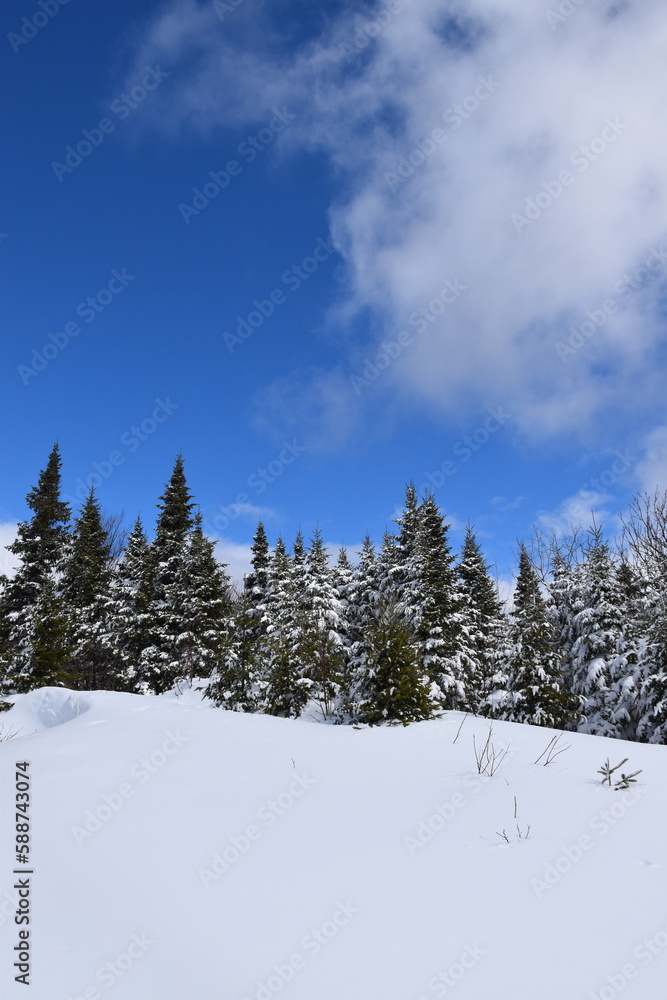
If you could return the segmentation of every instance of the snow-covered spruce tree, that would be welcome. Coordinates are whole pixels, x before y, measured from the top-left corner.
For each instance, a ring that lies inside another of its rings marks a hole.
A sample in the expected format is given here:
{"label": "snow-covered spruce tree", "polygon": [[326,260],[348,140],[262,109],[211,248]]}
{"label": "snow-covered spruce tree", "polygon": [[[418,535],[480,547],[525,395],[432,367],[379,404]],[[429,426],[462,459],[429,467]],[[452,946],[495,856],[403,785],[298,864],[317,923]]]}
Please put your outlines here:
{"label": "snow-covered spruce tree", "polygon": [[[252,553],[252,571],[244,577],[243,587],[232,598],[229,626],[225,634],[219,663],[210,680],[207,693],[215,703],[227,709],[248,712],[260,711],[263,706],[263,692],[266,685],[263,640],[266,630],[266,616],[271,574],[271,558],[264,524],[260,520],[253,540]],[[279,546],[284,553],[284,544],[279,539]]]}
{"label": "snow-covered spruce tree", "polygon": [[568,688],[572,689],[574,685],[574,669],[572,655],[572,647],[576,637],[575,617],[583,608],[581,589],[581,576],[580,567],[572,562],[566,551],[561,550],[555,538],[552,542],[552,571],[547,583],[548,597],[548,617],[553,629],[554,646],[560,652],[564,679]]}
{"label": "snow-covered spruce tree", "polygon": [[667,607],[663,598],[659,596],[654,607],[654,617],[647,630],[646,643],[642,664],[643,672],[642,706],[643,712],[637,731],[638,738],[647,742],[659,744],[667,744]]}
{"label": "snow-covered spruce tree", "polygon": [[255,618],[257,639],[262,634],[264,630],[261,624],[265,609],[269,585],[270,565],[271,558],[268,541],[263,523],[259,521],[251,549],[252,555],[251,561],[252,571],[245,579],[244,585],[247,596],[248,610],[250,615]]}
{"label": "snow-covered spruce tree", "polygon": [[188,673],[188,662],[177,642],[181,632],[181,610],[184,600],[184,570],[189,534],[193,526],[193,499],[186,482],[183,459],[180,454],[176,460],[172,474],[158,505],[159,513],[154,540],[151,545],[152,589],[149,611],[152,631],[151,642],[142,652],[139,668],[140,677],[155,694],[168,690]]}
{"label": "snow-covered spruce tree", "polygon": [[643,712],[642,700],[643,674],[642,662],[647,646],[648,631],[645,619],[649,591],[646,581],[638,570],[630,564],[622,552],[616,562],[615,575],[620,609],[621,629],[617,647],[618,655],[612,667],[612,699],[616,719],[624,739],[636,740],[638,727]]}
{"label": "snow-covered spruce tree", "polygon": [[314,642],[312,619],[308,613],[305,591],[305,554],[302,535],[298,532],[292,558],[288,555],[281,540],[276,546],[271,563],[269,595],[265,616],[266,630],[260,644],[264,670],[262,707],[269,714],[288,717],[298,717],[308,703],[313,682],[306,669]]}
{"label": "snow-covered spruce tree", "polygon": [[351,617],[351,601],[354,584],[354,567],[350,561],[345,547],[341,545],[334,570],[334,586],[341,605],[341,623],[338,633],[341,638],[344,649],[344,665],[340,680],[340,690],[335,715],[337,721],[341,720],[342,705],[349,685],[350,677],[352,649],[354,638]]}
{"label": "snow-covered spruce tree", "polygon": [[389,531],[385,531],[379,553],[374,560],[374,576],[378,593],[382,592],[386,599],[392,598],[393,602],[398,602],[400,587],[398,583],[398,558],[397,537]]}
{"label": "snow-covered spruce tree", "polygon": [[462,630],[470,661],[469,669],[465,676],[467,704],[474,713],[484,715],[494,715],[498,700],[497,693],[506,691],[507,677],[502,664],[502,652],[507,642],[507,631],[508,623],[495,585],[472,527],[468,523],[461,558],[457,570],[462,602],[463,623]]}
{"label": "snow-covered spruce tree", "polygon": [[338,708],[347,664],[346,634],[347,630],[343,604],[336,588],[334,572],[328,563],[328,556],[322,540],[321,531],[317,528],[312,537],[307,554],[305,576],[305,605],[307,612],[307,630],[304,636],[304,645],[307,652],[307,672],[312,681],[311,698],[316,701],[324,717],[328,718]]}
{"label": "snow-covered spruce tree", "polygon": [[662,581],[657,563],[652,579],[648,580],[644,574],[639,596],[636,600],[636,618],[632,628],[640,633],[640,641],[634,646],[637,650],[640,694],[637,706],[639,719],[637,727],[637,739],[648,743],[667,744],[667,589]]}
{"label": "snow-covered spruce tree", "polygon": [[380,595],[378,603],[371,609],[363,645],[359,652],[355,665],[354,679],[346,702],[352,721],[371,725],[407,723],[429,719],[437,712],[437,706],[431,696],[429,679],[422,672],[422,659],[418,643],[397,604],[393,598]]}
{"label": "snow-covered spruce tree", "polygon": [[393,549],[383,547],[382,556],[391,555],[391,559],[386,566],[387,575],[390,591],[400,605],[406,621],[415,627],[418,618],[422,600],[420,575],[422,567],[421,563],[420,534],[422,523],[422,510],[419,506],[414,483],[410,483],[406,488],[404,506],[401,516],[396,521],[400,529],[399,533],[394,539]]}
{"label": "snow-covered spruce tree", "polygon": [[345,547],[341,546],[334,569],[334,585],[340,599],[347,607],[350,589],[354,575],[354,568],[351,563]]}
{"label": "snow-covered spruce tree", "polygon": [[180,607],[180,630],[175,643],[182,671],[191,683],[194,678],[208,678],[218,667],[228,647],[231,622],[230,580],[224,567],[216,561],[213,542],[204,535],[202,524],[202,515],[199,511],[195,516],[193,528],[189,535],[181,570],[178,589],[183,597]]}
{"label": "snow-covered spruce tree", "polygon": [[152,561],[150,549],[141,518],[138,517],[126,541],[124,550],[114,576],[114,613],[113,626],[116,644],[122,659],[122,687],[128,690],[135,690],[140,680],[139,667],[143,651],[151,644],[153,632],[151,610],[152,580]]}
{"label": "snow-covered spruce tree", "polygon": [[[572,681],[573,692],[582,698],[585,721],[580,727],[581,731],[600,736],[623,737],[628,721],[627,706],[621,702],[620,695],[627,673],[627,663],[622,646],[623,627],[621,606],[623,602],[615,566],[608,545],[603,539],[601,528],[594,525],[589,531],[589,539],[581,572],[581,610],[576,613],[573,620],[574,638],[571,651],[573,676]],[[624,703],[631,693],[625,684]]]}
{"label": "snow-covered spruce tree", "polygon": [[628,548],[629,559],[639,581],[639,592],[635,596],[636,628],[641,637],[638,652],[640,679],[640,694],[637,705],[638,725],[636,738],[650,743],[667,744],[667,490],[656,490],[653,494],[640,494],[634,498],[624,524],[624,540]]}
{"label": "snow-covered spruce tree", "polygon": [[563,689],[560,656],[554,648],[553,633],[545,601],[541,595],[539,582],[523,543],[520,547],[519,569],[514,598],[514,608],[510,615],[509,644],[506,666],[508,677],[508,692],[503,711],[503,718],[512,721],[556,728],[572,727],[577,718],[573,700],[568,692]]}
{"label": "snow-covered spruce tree", "polygon": [[13,690],[18,692],[31,690],[38,687],[47,686],[76,687],[76,678],[71,671],[71,663],[74,650],[71,629],[71,621],[66,604],[56,590],[54,583],[47,577],[41,589],[36,603],[28,607],[22,623],[25,639],[15,663],[18,670],[14,679]]}
{"label": "snow-covered spruce tree", "polygon": [[40,473],[37,486],[26,495],[26,503],[34,513],[30,521],[19,523],[15,541],[6,548],[19,559],[19,566],[10,586],[11,596],[21,607],[31,603],[39,592],[41,585],[49,578],[53,579],[60,572],[69,537],[68,530],[71,514],[69,505],[61,500],[61,460],[59,447],[56,442],[49,456],[46,468]]}
{"label": "snow-covered spruce tree", "polygon": [[346,614],[348,625],[348,664],[341,705],[338,714],[338,721],[346,723],[358,721],[358,705],[355,701],[355,697],[365,673],[370,648],[369,643],[369,629],[378,605],[379,595],[379,569],[373,544],[368,533],[364,539],[359,561],[345,590],[347,599]]}
{"label": "snow-covered spruce tree", "polygon": [[218,665],[211,675],[205,694],[218,706],[229,710],[254,712],[263,709],[262,696],[265,670],[263,660],[264,651],[261,640],[257,639],[257,626],[256,607],[252,605],[247,587],[242,587],[240,591],[232,596],[231,616],[228,629],[224,634]]}
{"label": "snow-covered spruce tree", "polygon": [[75,523],[62,574],[61,592],[71,624],[70,628],[73,651],[70,668],[76,688],[87,690],[104,689],[113,690],[121,686],[122,661],[113,626],[117,613],[112,585],[113,576],[109,541],[102,520],[100,505],[92,486],[81,512]]}
{"label": "snow-covered spruce tree", "polygon": [[[68,671],[70,646],[67,617],[58,592],[60,576],[69,538],[68,529],[71,514],[69,506],[61,500],[61,458],[57,442],[50,453],[46,467],[39,475],[37,486],[27,494],[26,502],[33,515],[30,520],[19,523],[15,541],[6,548],[19,559],[15,576],[6,582],[1,597],[6,628],[0,687],[3,693],[28,691],[42,684],[66,685],[72,681]],[[54,640],[48,649],[48,635]]]}
{"label": "snow-covered spruce tree", "polygon": [[471,707],[467,687],[473,660],[463,628],[464,620],[462,596],[457,583],[453,556],[448,539],[449,528],[432,495],[426,497],[418,510],[416,550],[416,567],[417,585],[411,618],[420,647],[423,667],[433,685],[433,693],[442,707],[448,709],[467,709]]}

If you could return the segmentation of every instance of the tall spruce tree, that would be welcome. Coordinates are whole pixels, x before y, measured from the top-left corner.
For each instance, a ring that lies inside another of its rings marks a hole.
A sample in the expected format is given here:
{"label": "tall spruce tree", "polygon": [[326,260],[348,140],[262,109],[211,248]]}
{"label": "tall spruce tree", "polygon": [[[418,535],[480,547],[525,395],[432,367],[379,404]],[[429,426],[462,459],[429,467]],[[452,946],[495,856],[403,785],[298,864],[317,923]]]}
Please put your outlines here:
{"label": "tall spruce tree", "polygon": [[348,622],[348,664],[341,703],[338,713],[338,721],[346,723],[356,721],[358,717],[355,694],[365,670],[365,665],[370,651],[369,640],[369,630],[379,598],[379,570],[374,546],[370,537],[367,533],[363,542],[359,561],[345,590],[347,597],[346,617]]}
{"label": "tall spruce tree", "polygon": [[562,668],[566,685],[572,689],[574,685],[574,669],[572,653],[572,647],[576,637],[575,617],[583,608],[581,589],[581,569],[558,546],[555,539],[552,545],[552,572],[547,584],[548,592],[548,616],[553,628],[555,648],[559,650],[562,661]]}
{"label": "tall spruce tree", "polygon": [[346,701],[346,707],[350,721],[376,725],[381,723],[405,725],[433,717],[438,708],[431,696],[428,678],[423,674],[419,646],[403,614],[393,598],[381,598],[370,614],[363,647],[357,659],[353,682]]}
{"label": "tall spruce tree", "polygon": [[423,669],[429,677],[441,707],[449,709],[469,709],[468,678],[472,660],[463,629],[464,622],[463,603],[454,568],[454,557],[448,539],[449,528],[432,495],[426,497],[417,512],[417,530],[415,559],[417,583],[413,604],[415,609],[412,618],[422,654]]}
{"label": "tall spruce tree", "polygon": [[33,515],[30,521],[19,523],[15,541],[6,548],[19,559],[19,566],[10,586],[10,601],[15,601],[15,608],[27,606],[35,601],[44,583],[49,579],[53,582],[60,573],[68,541],[68,528],[71,516],[70,506],[61,499],[61,460],[59,446],[56,442],[50,454],[46,467],[39,475],[38,484],[26,495],[26,502]]}
{"label": "tall spruce tree", "polygon": [[12,690],[20,693],[44,686],[75,687],[78,679],[71,669],[72,657],[75,650],[72,639],[71,620],[65,603],[52,582],[47,576],[35,604],[28,606],[23,620],[24,640],[15,663],[16,672],[13,678]]}
{"label": "tall spruce tree", "polygon": [[33,515],[30,520],[19,523],[15,541],[6,548],[19,559],[16,574],[3,588],[2,601],[5,630],[1,686],[3,693],[27,691],[42,684],[68,685],[73,680],[68,670],[71,645],[67,616],[59,594],[59,582],[69,539],[68,529],[71,513],[69,506],[61,498],[61,458],[57,442],[50,453],[46,467],[39,475],[37,485],[27,494],[26,502]]}
{"label": "tall spruce tree", "polygon": [[262,641],[265,675],[263,686],[263,706],[269,714],[288,717],[298,717],[307,705],[313,685],[309,665],[315,643],[312,619],[309,612],[306,596],[306,559],[302,536],[299,530],[291,558],[282,545],[274,551],[271,566],[270,591],[265,617],[266,631]]}
{"label": "tall spruce tree", "polygon": [[573,621],[574,640],[572,646],[573,692],[582,699],[585,721],[580,728],[585,732],[596,735],[622,737],[626,721],[625,706],[619,707],[619,689],[623,683],[627,665],[622,648],[622,598],[616,571],[607,542],[603,540],[601,528],[595,525],[588,531],[590,536],[581,573],[581,609],[575,615]]}
{"label": "tall spruce tree", "polygon": [[270,553],[268,541],[263,523],[259,520],[251,549],[252,555],[251,561],[252,571],[246,578],[245,585],[249,595],[251,605],[261,608],[265,602],[269,581]]}
{"label": "tall spruce tree", "polygon": [[190,682],[195,678],[207,678],[218,667],[227,645],[231,622],[230,581],[225,569],[215,559],[213,542],[204,535],[201,515],[199,511],[194,518],[194,525],[189,537],[181,572],[179,589],[182,595],[180,610],[180,631],[176,639],[176,647],[183,672]]}
{"label": "tall spruce tree", "polygon": [[224,634],[219,661],[209,680],[206,693],[216,705],[225,709],[246,712],[254,712],[263,709],[263,693],[265,685],[262,642],[257,639],[257,620],[248,589],[244,587],[233,597],[229,628]]}
{"label": "tall spruce tree", "polygon": [[329,718],[339,705],[347,662],[346,636],[347,628],[343,605],[335,584],[335,572],[329,567],[327,553],[323,543],[321,532],[318,527],[314,533],[307,553],[304,597],[307,610],[307,634],[303,637],[307,652],[309,674],[312,680],[311,695],[318,703],[324,716]]}
{"label": "tall spruce tree", "polygon": [[187,486],[182,455],[178,454],[172,474],[158,505],[159,512],[155,536],[151,546],[152,576],[152,589],[150,609],[152,631],[151,642],[142,652],[140,668],[141,677],[156,694],[165,691],[188,674],[187,651],[179,647],[178,638],[181,633],[181,610],[185,597],[185,567],[188,539],[193,526],[193,498]]}
{"label": "tall spruce tree", "polygon": [[73,652],[70,670],[79,689],[90,690],[101,688],[114,689],[120,686],[122,661],[113,627],[115,614],[111,552],[106,530],[103,526],[101,508],[92,486],[81,512],[75,523],[71,541],[63,568],[61,591],[71,622],[71,637]]}
{"label": "tall spruce tree", "polygon": [[400,604],[405,619],[415,627],[417,622],[422,601],[421,585],[422,551],[420,545],[420,534],[422,530],[423,512],[419,505],[414,483],[410,482],[406,487],[403,513],[396,520],[400,530],[394,541],[391,561],[388,566],[390,587],[392,593]]}
{"label": "tall spruce tree", "polygon": [[636,639],[632,647],[637,651],[639,679],[638,718],[636,738],[644,742],[660,744],[667,744],[667,592],[657,564],[650,577],[644,572],[641,578],[641,585],[635,599],[635,619],[632,626]]}
{"label": "tall spruce tree", "polygon": [[244,589],[245,593],[243,603],[244,611],[252,640],[258,644],[265,631],[266,626],[265,619],[269,588],[271,557],[268,541],[263,523],[259,521],[251,549],[252,555],[251,559],[252,571],[244,579]]}
{"label": "tall spruce tree", "polygon": [[143,652],[152,643],[152,561],[150,547],[139,515],[128,537],[114,577],[114,622],[115,642],[122,659],[122,687],[134,691],[141,680],[140,664]]}
{"label": "tall spruce tree", "polygon": [[667,744],[667,607],[660,597],[654,606],[654,615],[647,629],[646,642],[641,663],[643,668],[642,713],[637,733],[638,738],[644,741],[657,744]]}
{"label": "tall spruce tree", "polygon": [[457,569],[463,608],[463,620],[462,633],[468,653],[469,670],[465,680],[467,702],[471,710],[482,715],[494,715],[495,693],[505,688],[507,679],[502,667],[502,649],[506,644],[507,622],[497,591],[472,527],[467,525],[461,559]]}
{"label": "tall spruce tree", "polygon": [[510,721],[563,729],[576,721],[575,708],[570,695],[563,688],[560,656],[554,648],[553,633],[545,601],[540,591],[539,581],[523,543],[520,547],[519,570],[516,585],[509,635],[510,644],[507,657],[508,693],[503,709],[503,717]]}

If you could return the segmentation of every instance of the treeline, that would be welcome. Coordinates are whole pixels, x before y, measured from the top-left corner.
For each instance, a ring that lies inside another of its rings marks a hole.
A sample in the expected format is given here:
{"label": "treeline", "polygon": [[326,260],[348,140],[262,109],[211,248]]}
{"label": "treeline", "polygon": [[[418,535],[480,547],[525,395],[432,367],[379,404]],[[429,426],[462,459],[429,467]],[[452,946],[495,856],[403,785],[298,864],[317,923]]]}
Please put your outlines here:
{"label": "treeline", "polygon": [[449,542],[449,528],[432,495],[420,499],[410,484],[396,533],[386,533],[378,551],[367,536],[354,567],[343,548],[332,566],[318,529],[306,543],[299,532],[290,551],[280,537],[272,550],[260,521],[252,545],[252,570],[237,592],[204,533],[179,455],[160,501],[153,540],[149,541],[139,518],[118,553],[111,538],[114,520],[105,518],[93,488],[76,518],[61,497],[61,459],[57,444],[27,501],[33,517],[19,525],[16,540],[8,547],[19,563],[13,578],[3,578],[0,596],[0,693],[6,696],[46,685],[152,693],[168,691],[181,680],[196,680],[221,708],[294,717],[308,712],[337,723],[404,723],[431,718],[444,709],[466,710],[489,717],[656,743],[667,743],[667,495],[637,497],[626,521],[625,548],[613,551],[598,527],[520,548],[513,610],[506,612],[472,527],[467,529],[461,554],[456,557]]}

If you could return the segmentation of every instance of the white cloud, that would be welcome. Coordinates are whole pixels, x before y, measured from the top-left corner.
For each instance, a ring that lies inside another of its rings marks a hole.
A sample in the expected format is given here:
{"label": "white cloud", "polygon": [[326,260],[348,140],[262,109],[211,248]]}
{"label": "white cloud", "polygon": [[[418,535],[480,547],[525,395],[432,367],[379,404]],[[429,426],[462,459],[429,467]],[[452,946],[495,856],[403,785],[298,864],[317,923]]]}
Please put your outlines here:
{"label": "white cloud", "polygon": [[0,523],[0,574],[13,575],[18,565],[18,559],[12,554],[7,551],[6,546],[12,543],[16,539],[17,525],[15,522]]}
{"label": "white cloud", "polygon": [[579,527],[586,530],[594,521],[598,525],[607,524],[612,517],[612,512],[605,506],[612,500],[611,496],[607,494],[583,489],[562,501],[557,508],[551,511],[542,510],[538,513],[537,522],[539,527],[560,537],[569,533],[571,529]]}
{"label": "white cloud", "polygon": [[510,612],[513,607],[513,602],[516,580],[512,578],[502,576],[498,576],[495,581],[499,597],[506,612]]}
{"label": "white cloud", "polygon": [[247,503],[236,503],[229,506],[236,517],[250,517],[254,519],[260,519],[273,520],[279,518],[278,512],[273,508]]}
{"label": "white cloud", "polygon": [[667,426],[661,426],[654,429],[645,439],[643,443],[643,454],[636,466],[635,471],[640,483],[641,490],[652,494],[657,490],[667,490]]}
{"label": "white cloud", "polygon": [[[188,2],[169,5],[137,46],[137,63],[167,59],[175,77],[151,102],[156,118],[174,132],[187,127],[206,131],[244,120],[260,121],[270,107],[285,104],[298,118],[273,144],[278,151],[301,146],[324,151],[338,169],[342,187],[330,214],[331,227],[348,267],[348,290],[335,316],[340,322],[367,308],[376,318],[377,342],[389,340],[405,328],[415,340],[377,382],[401,401],[417,397],[439,410],[460,413],[507,399],[520,429],[537,437],[598,426],[652,412],[663,390],[652,374],[664,327],[658,311],[661,241],[667,230],[667,135],[664,129],[664,57],[667,23],[660,0],[589,0],[562,24],[550,25],[543,5],[531,6],[516,0],[472,0],[464,7],[456,0],[411,0],[355,61],[341,48],[368,14],[332,21],[321,38],[289,53],[269,49],[261,7],[251,42],[243,4],[237,25],[215,25],[212,6]],[[310,412],[319,387],[326,386],[326,399],[313,418],[342,437],[339,419],[358,398],[338,370],[328,379],[299,372],[289,402]],[[341,336],[341,370],[356,372],[374,345],[353,343]],[[476,25],[476,42],[462,49],[446,42],[454,18]],[[443,310],[436,299],[446,280],[461,282],[467,290]],[[618,289],[650,255],[656,246],[659,273],[644,272],[624,293]],[[268,410],[286,395],[283,382],[268,392]],[[427,309],[428,321],[419,333],[417,310]],[[576,349],[560,357],[557,342]]]}
{"label": "white cloud", "polygon": [[520,508],[524,503],[526,499],[524,496],[518,496],[511,500],[503,496],[496,496],[492,498],[491,503],[496,509],[502,513],[505,513]]}
{"label": "white cloud", "polygon": [[233,583],[238,587],[242,587],[244,575],[250,573],[252,569],[251,561],[252,553],[250,544],[239,544],[223,538],[217,538],[215,542],[215,556],[219,562],[225,564]]}

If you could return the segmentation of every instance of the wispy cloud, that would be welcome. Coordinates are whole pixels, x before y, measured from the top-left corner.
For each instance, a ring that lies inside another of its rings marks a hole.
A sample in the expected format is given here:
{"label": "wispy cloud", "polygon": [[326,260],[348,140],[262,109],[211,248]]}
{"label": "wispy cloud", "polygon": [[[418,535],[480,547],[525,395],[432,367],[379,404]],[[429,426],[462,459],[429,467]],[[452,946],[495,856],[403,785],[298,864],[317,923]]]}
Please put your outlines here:
{"label": "wispy cloud", "polygon": [[18,565],[18,558],[7,551],[6,546],[10,544],[15,540],[18,526],[15,522],[6,522],[0,524],[0,574],[13,575]]}
{"label": "wispy cloud", "polygon": [[518,496],[511,500],[502,496],[495,496],[491,501],[491,503],[496,509],[502,513],[504,513],[518,509],[525,503],[526,499],[524,496]]}
{"label": "wispy cloud", "polygon": [[667,426],[661,426],[654,429],[646,438],[643,443],[643,453],[635,469],[641,491],[652,493],[657,489],[662,490],[667,490]]}
{"label": "wispy cloud", "polygon": [[227,567],[227,571],[233,582],[238,588],[242,587],[244,575],[250,573],[252,569],[251,561],[252,555],[250,544],[239,544],[223,538],[216,539],[215,551],[216,559]]}
{"label": "wispy cloud", "polygon": [[539,512],[536,521],[537,525],[548,532],[552,532],[558,537],[566,535],[574,528],[580,528],[587,529],[594,522],[599,525],[608,523],[613,516],[608,506],[612,500],[611,495],[587,490],[582,490],[564,500],[554,509],[550,511],[543,510]]}
{"label": "wispy cloud", "polygon": [[[333,319],[342,324],[368,310],[378,345],[404,328],[416,334],[414,343],[383,379],[382,393],[392,392],[398,401],[418,398],[442,412],[473,410],[501,398],[510,401],[518,428],[535,437],[612,426],[626,418],[651,420],[662,390],[653,370],[665,330],[660,307],[664,290],[664,266],[652,272],[631,296],[616,291],[667,235],[666,133],[656,125],[664,116],[664,53],[667,25],[660,0],[590,0],[562,23],[551,23],[544,8],[512,0],[412,1],[354,59],[344,47],[357,22],[344,10],[327,21],[319,36],[289,47],[270,30],[268,8],[243,5],[221,26],[211,5],[187,1],[167,5],[137,43],[135,66],[163,59],[174,72],[171,86],[160,90],[151,109],[156,127],[210,133],[221,126],[261,119],[268,108],[285,103],[298,118],[275,145],[283,154],[293,148],[324,151],[336,169],[341,189],[330,213],[331,228],[347,266],[347,283]],[[327,380],[328,400],[312,418],[342,441],[355,419],[353,390],[339,373]],[[618,305],[565,365],[556,348],[610,298]],[[418,311],[429,306],[446,279],[464,282],[469,291],[419,333]],[[324,376],[301,371],[292,377],[291,400],[307,410]],[[374,344],[340,336],[340,370],[354,372]],[[261,412],[272,412],[284,386],[271,388]],[[402,162],[405,175],[397,185],[386,180]],[[351,414],[341,430],[339,413]]]}

